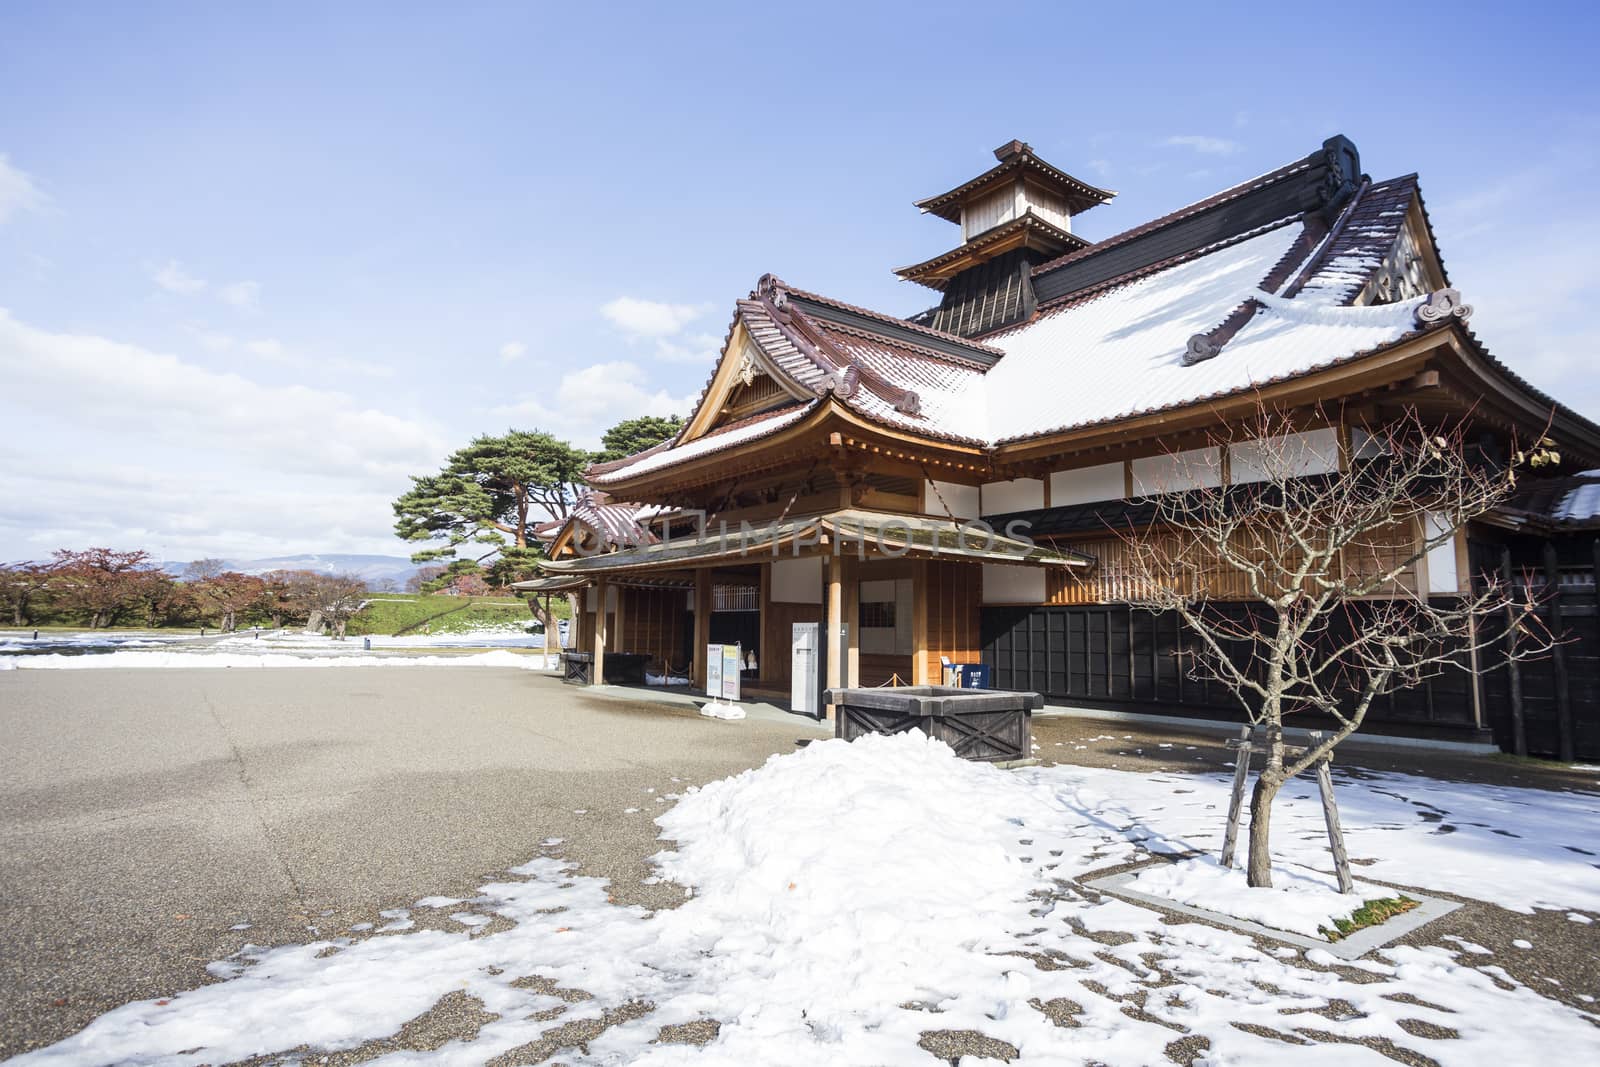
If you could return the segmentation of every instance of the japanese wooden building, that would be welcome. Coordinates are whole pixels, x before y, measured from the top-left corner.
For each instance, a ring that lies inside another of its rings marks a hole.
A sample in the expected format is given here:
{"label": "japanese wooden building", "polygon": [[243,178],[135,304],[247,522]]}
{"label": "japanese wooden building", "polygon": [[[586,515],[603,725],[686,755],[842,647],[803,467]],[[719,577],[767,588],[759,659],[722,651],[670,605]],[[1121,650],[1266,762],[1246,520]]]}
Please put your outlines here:
{"label": "japanese wooden building", "polygon": [[[1121,233],[1091,242],[1078,234],[1077,217],[1115,196],[1044,162],[1027,143],[1008,142],[984,174],[915,206],[959,228],[959,244],[898,274],[937,293],[938,305],[909,319],[878,313],[765,277],[735,306],[722,353],[682,431],[656,448],[588,470],[594,493],[551,535],[544,577],[525,585],[577,597],[581,648],[647,656],[659,672],[684,671],[701,685],[708,642],[739,642],[746,651],[746,686],[788,694],[792,623],[823,624],[829,685],[939,682],[942,662],[988,664],[994,686],[1040,690],[1050,702],[1209,717],[1236,713],[1229,696],[1187,679],[1178,662],[1186,637],[1176,620],[1129,609],[1114,524],[1152,492],[1262,478],[1251,445],[1209,446],[1217,425],[1245,420],[1263,404],[1304,415],[1297,432],[1312,473],[1340,471],[1362,447],[1360,427],[1403,409],[1470,422],[1485,441],[1550,435],[1563,459],[1554,477],[1528,484],[1512,507],[1425,555],[1406,579],[1414,593],[1450,598],[1485,567],[1531,567],[1560,594],[1549,607],[1570,639],[1555,658],[1522,666],[1518,689],[1526,746],[1535,753],[1600,755],[1599,479],[1578,473],[1600,466],[1600,428],[1523,381],[1467,328],[1470,311],[1450,284],[1414,174],[1378,181],[1363,174],[1355,144],[1335,136],[1301,159]],[[1370,728],[1513,744],[1507,674],[1463,667],[1375,708]],[[970,520],[983,520],[995,535],[970,537]]]}

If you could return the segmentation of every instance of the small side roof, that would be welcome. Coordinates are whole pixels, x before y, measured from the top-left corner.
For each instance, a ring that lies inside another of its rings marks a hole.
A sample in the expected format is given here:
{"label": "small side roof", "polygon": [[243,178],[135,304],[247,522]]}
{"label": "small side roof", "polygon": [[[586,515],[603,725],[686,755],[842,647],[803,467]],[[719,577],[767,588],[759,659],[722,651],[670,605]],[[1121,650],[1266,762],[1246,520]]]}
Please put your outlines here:
{"label": "small side roof", "polygon": [[812,554],[825,536],[854,550],[856,545],[868,546],[886,555],[1037,566],[1090,567],[1095,561],[1090,555],[1054,548],[940,518],[856,509],[846,509],[818,516],[799,517],[748,528],[707,530],[703,536],[676,538],[614,552],[542,561],[541,568],[552,575],[602,577],[615,573],[645,572],[729,562]]}
{"label": "small side roof", "polygon": [[1586,530],[1600,528],[1600,469],[1569,476],[1553,478],[1526,478],[1501,509],[1537,524],[1560,530]]}

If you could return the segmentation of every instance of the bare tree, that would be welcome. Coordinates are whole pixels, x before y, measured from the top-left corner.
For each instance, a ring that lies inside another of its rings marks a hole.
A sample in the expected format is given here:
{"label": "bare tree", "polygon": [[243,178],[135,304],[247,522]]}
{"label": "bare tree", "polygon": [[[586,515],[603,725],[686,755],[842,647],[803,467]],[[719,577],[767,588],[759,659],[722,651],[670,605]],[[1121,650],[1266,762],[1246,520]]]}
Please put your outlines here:
{"label": "bare tree", "polygon": [[[1270,825],[1272,803],[1284,783],[1315,765],[1361,727],[1375,699],[1422,682],[1489,649],[1476,620],[1500,612],[1523,637],[1515,653],[1520,659],[1549,649],[1532,600],[1490,575],[1477,576],[1472,589],[1443,599],[1430,597],[1419,567],[1433,549],[1453,544],[1457,531],[1504,500],[1514,488],[1518,466],[1560,461],[1547,448],[1499,462],[1466,444],[1464,426],[1429,427],[1414,409],[1391,422],[1352,433],[1356,446],[1338,471],[1315,474],[1314,447],[1287,415],[1262,407],[1246,427],[1214,436],[1211,445],[1233,449],[1235,484],[1219,485],[1215,473],[1190,470],[1178,455],[1176,483],[1202,487],[1156,494],[1144,521],[1125,529],[1132,603],[1153,612],[1175,612],[1198,641],[1187,666],[1195,678],[1219,683],[1236,697],[1253,724],[1265,729],[1268,759],[1252,791],[1248,881],[1254,888],[1271,886]],[[1282,730],[1286,716],[1305,711],[1331,717],[1336,728],[1294,755],[1287,753]],[[1316,421],[1340,425],[1317,412]]]}
{"label": "bare tree", "polygon": [[219,576],[228,571],[226,563],[223,559],[209,557],[192,561],[185,566],[183,573],[183,581],[199,583]]}

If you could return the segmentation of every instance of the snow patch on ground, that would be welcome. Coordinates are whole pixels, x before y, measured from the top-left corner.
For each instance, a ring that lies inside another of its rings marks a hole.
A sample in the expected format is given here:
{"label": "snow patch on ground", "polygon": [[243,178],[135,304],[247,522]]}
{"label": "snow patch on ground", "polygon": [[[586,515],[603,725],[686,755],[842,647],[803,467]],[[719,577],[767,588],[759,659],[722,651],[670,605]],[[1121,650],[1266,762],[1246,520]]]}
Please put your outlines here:
{"label": "snow patch on ground", "polygon": [[715,702],[708,702],[700,707],[700,712],[702,716],[726,720],[742,720],[748,716],[744,709],[734,704]]}
{"label": "snow patch on ground", "polygon": [[[1208,1064],[1282,1065],[1292,1052],[1274,1034],[1319,1031],[1346,1041],[1384,1041],[1444,1066],[1526,1061],[1549,1047],[1578,1062],[1600,1057],[1598,1020],[1509,979],[1458,963],[1462,947],[1393,947],[1349,965],[1317,950],[1306,955],[1341,970],[1308,968],[1239,933],[1195,923],[1167,923],[1157,911],[1081,892],[1069,879],[1155,851],[1216,847],[1227,797],[1227,780],[1059,767],[1012,772],[957,760],[945,745],[914,734],[818,742],[745,773],[689,792],[656,822],[677,848],[654,857],[660,873],[687,887],[683,906],[653,914],[609,902],[606,883],[546,856],[479,890],[473,909],[508,920],[501,931],[423,930],[241,952],[225,981],[107,1013],[78,1035],[14,1061],[17,1065],[223,1062],[295,1049],[338,1050],[390,1035],[452,991],[466,994],[495,1016],[471,1041],[386,1057],[385,1063],[482,1063],[568,1024],[633,1004],[633,1013],[556,1057],[567,1064],[920,1065],[932,1062],[916,1043],[925,1030],[975,1030],[1016,1047],[1025,1065],[1091,1061],[1134,1067],[1165,1062],[1168,1044],[1187,1036],[1205,1039]],[[1478,862],[1479,894],[1585,902],[1600,889],[1564,868],[1588,865],[1560,847],[1594,838],[1596,797],[1444,785],[1395,775],[1340,785],[1353,856],[1378,854],[1396,881],[1460,893],[1469,859]],[[1491,828],[1543,829],[1520,844],[1539,877],[1509,873],[1485,846],[1515,839],[1445,834],[1464,857],[1452,868],[1424,844],[1441,823],[1418,818],[1406,794],[1472,818]],[[1319,804],[1315,824],[1278,814],[1274,828],[1292,862],[1326,863]],[[1391,1062],[1358,1043],[1293,1048],[1307,1063]],[[721,1032],[704,1048],[655,1042],[661,1026],[716,1019]],[[594,996],[574,1006],[517,982],[535,975]],[[1029,1004],[1072,1001],[1076,1026],[1060,1026]],[[1456,1039],[1421,1038],[1417,1024],[1455,1031]],[[1349,966],[1368,972],[1361,982],[1340,973]]]}
{"label": "snow patch on ground", "polygon": [[1394,896],[1396,891],[1357,882],[1354,894],[1340,894],[1336,877],[1295,864],[1279,864],[1274,867],[1272,889],[1250,889],[1243,867],[1223,868],[1214,857],[1204,856],[1156,866],[1140,872],[1127,887],[1147,894],[1315,938],[1323,938],[1322,929],[1336,929],[1334,919],[1346,919],[1366,901]]}
{"label": "snow patch on ground", "polygon": [[544,670],[545,662],[542,656],[526,656],[503,650],[464,655],[448,655],[415,657],[363,654],[358,644],[346,654],[313,656],[284,653],[249,654],[225,651],[118,651],[92,655],[50,654],[0,657],[0,669],[51,670],[207,668],[284,668],[447,666],[464,667],[506,667],[527,670]]}

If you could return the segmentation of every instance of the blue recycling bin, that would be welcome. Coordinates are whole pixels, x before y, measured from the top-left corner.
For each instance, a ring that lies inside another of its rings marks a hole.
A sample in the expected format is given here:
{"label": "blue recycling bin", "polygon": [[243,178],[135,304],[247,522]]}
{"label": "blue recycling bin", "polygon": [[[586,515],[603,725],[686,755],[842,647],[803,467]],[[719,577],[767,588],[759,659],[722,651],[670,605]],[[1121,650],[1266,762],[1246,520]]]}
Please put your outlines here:
{"label": "blue recycling bin", "polygon": [[991,688],[990,677],[990,668],[983,664],[950,664],[945,669],[945,685],[966,689],[987,689]]}

